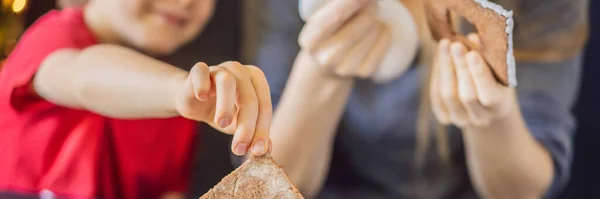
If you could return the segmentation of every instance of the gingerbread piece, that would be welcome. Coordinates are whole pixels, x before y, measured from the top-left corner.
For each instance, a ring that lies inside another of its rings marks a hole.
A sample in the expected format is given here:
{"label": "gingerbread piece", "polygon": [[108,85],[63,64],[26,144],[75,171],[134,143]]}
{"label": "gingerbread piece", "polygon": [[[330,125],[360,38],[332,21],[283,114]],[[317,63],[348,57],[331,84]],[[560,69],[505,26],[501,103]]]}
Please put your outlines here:
{"label": "gingerbread piece", "polygon": [[253,157],[231,173],[222,179],[221,182],[204,194],[200,199],[287,199],[304,199],[303,197],[287,176],[281,166],[277,165],[269,155],[257,157]]}
{"label": "gingerbread piece", "polygon": [[[437,40],[444,38],[448,38],[455,41],[461,41],[473,50],[480,52],[493,71],[498,81],[507,86],[516,86],[517,82],[516,78],[515,59],[513,53],[513,31],[514,25],[513,16],[513,12],[503,9],[500,5],[484,0],[424,0],[426,11],[427,19],[432,31],[433,37]],[[461,16],[474,25],[483,45],[479,48],[475,48],[462,34],[455,29],[452,17],[452,12]]]}

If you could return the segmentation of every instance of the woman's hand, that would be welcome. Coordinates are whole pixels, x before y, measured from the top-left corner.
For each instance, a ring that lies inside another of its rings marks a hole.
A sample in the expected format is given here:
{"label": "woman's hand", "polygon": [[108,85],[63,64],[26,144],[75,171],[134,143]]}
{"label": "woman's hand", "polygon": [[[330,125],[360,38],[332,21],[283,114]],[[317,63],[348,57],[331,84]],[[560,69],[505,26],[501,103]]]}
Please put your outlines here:
{"label": "woman's hand", "polygon": [[[433,74],[431,80],[430,97],[434,114],[440,123],[445,124],[453,124],[462,128],[486,126],[498,119],[508,116],[511,110],[518,105],[516,99],[516,93],[513,88],[504,86],[496,81],[491,70],[485,61],[477,51],[470,51],[460,42],[451,42],[446,39],[442,39],[439,43],[437,54],[434,63]],[[476,34],[470,34],[467,38],[476,45],[481,45],[479,38]]]}
{"label": "woman's hand", "polygon": [[237,155],[244,155],[250,148],[254,155],[264,155],[270,148],[269,129],[272,116],[272,107],[269,86],[263,73],[258,67],[254,66],[243,65],[237,62],[227,62],[209,68],[205,63],[197,63],[191,70],[176,101],[177,112],[185,118],[204,122],[225,133],[234,135],[232,143],[232,151]]}
{"label": "woman's hand", "polygon": [[368,78],[375,72],[381,60],[389,47],[391,40],[391,36],[389,31],[377,18],[377,4],[370,0],[334,0],[329,1],[307,20],[307,22],[299,36],[299,42],[302,49],[309,52],[319,65],[327,70],[330,70],[338,76]]}

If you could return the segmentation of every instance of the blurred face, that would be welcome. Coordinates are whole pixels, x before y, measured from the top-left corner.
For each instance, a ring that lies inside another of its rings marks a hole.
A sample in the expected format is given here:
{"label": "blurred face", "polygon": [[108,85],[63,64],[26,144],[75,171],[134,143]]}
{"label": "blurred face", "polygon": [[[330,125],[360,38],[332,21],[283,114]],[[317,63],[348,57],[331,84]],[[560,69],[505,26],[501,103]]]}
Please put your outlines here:
{"label": "blurred face", "polygon": [[102,8],[102,12],[106,17],[108,25],[112,27],[113,31],[117,36],[119,41],[130,46],[154,55],[164,55],[169,54],[196,37],[211,17],[214,8],[215,0],[96,0],[92,6],[97,6]]}

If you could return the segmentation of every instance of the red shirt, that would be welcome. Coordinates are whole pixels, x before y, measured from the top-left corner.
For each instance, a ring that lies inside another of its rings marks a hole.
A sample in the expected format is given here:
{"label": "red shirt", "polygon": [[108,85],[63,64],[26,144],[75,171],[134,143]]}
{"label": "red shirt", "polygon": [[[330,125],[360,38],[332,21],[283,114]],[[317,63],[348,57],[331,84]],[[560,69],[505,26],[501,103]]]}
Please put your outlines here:
{"label": "red shirt", "polygon": [[25,32],[20,41],[0,71],[0,191],[18,192],[36,194],[43,190],[51,190],[55,195],[76,198],[157,198],[163,193],[169,191],[185,191],[189,181],[193,144],[195,140],[195,122],[182,118],[135,120],[122,120],[105,117],[88,111],[71,109],[59,106],[38,97],[32,92],[31,80],[42,61],[54,51],[67,48],[83,49],[97,43],[96,39],[85,23],[81,8],[61,11],[51,11],[41,18]]}

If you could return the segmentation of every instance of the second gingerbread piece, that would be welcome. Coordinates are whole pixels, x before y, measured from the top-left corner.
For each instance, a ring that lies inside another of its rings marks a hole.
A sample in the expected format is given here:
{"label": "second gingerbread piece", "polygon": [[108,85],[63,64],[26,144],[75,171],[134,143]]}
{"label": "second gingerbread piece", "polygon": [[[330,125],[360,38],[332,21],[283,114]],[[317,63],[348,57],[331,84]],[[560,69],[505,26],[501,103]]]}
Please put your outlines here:
{"label": "second gingerbread piece", "polygon": [[457,40],[467,44],[472,49],[474,45],[470,44],[460,32],[455,29],[451,12],[461,16],[474,25],[483,45],[477,49],[481,54],[492,69],[498,81],[506,86],[517,86],[515,60],[513,53],[513,31],[514,25],[513,12],[505,10],[502,6],[485,0],[423,0],[426,9],[427,19],[432,31],[434,38],[438,40],[444,38],[448,38],[455,41]]}

